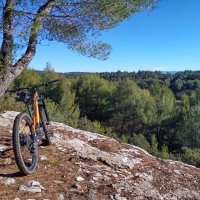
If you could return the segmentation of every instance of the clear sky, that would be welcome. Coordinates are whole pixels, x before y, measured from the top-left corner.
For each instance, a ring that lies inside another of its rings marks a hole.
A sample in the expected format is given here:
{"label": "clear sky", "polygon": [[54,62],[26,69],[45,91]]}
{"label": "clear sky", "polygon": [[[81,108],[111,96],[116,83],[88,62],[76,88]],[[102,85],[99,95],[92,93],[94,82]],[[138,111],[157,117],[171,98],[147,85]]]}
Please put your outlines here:
{"label": "clear sky", "polygon": [[38,46],[36,54],[29,66],[30,67],[39,70],[43,70],[45,67],[47,62],[50,62],[56,72],[105,72],[128,71],[128,72],[141,70],[158,71],[173,71],[196,70],[200,70],[200,0],[161,0],[158,4],[158,8],[157,8],[151,12],[142,12],[133,16],[128,20],[123,22],[117,27],[106,32],[101,35],[100,39],[112,45],[112,51],[108,59],[104,61],[99,60],[82,56],[77,53],[67,49],[65,45],[60,43],[51,42],[49,46]]}

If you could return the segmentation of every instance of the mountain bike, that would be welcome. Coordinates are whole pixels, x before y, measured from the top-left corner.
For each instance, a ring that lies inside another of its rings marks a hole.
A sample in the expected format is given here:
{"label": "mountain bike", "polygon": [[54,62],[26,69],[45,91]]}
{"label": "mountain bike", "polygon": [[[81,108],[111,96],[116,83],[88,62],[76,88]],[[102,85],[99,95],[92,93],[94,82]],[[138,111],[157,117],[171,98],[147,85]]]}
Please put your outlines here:
{"label": "mountain bike", "polygon": [[[49,118],[45,103],[43,96],[38,96],[37,89],[42,86],[49,86],[53,83],[59,81],[59,79],[29,87],[25,88],[19,88],[11,90],[8,90],[5,92],[16,93],[17,95],[16,101],[23,101],[28,111],[28,115],[26,112],[22,112],[16,116],[15,120],[14,120],[12,137],[13,145],[13,149],[16,163],[20,171],[24,175],[28,175],[34,172],[37,165],[38,159],[38,146],[39,142],[44,142],[48,145],[52,144],[51,139],[53,135],[53,131],[49,129]],[[29,91],[33,91],[32,98],[29,97]]]}

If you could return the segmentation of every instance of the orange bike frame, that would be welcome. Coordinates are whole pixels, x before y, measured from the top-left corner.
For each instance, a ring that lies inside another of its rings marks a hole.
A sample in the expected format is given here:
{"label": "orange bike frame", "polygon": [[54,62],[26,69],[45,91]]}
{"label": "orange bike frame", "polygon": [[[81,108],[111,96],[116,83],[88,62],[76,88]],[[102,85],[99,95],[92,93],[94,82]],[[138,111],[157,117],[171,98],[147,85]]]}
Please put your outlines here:
{"label": "orange bike frame", "polygon": [[36,91],[33,96],[32,109],[34,110],[33,123],[33,128],[34,134],[36,132],[36,128],[39,123],[40,119],[39,113],[38,100],[39,97]]}

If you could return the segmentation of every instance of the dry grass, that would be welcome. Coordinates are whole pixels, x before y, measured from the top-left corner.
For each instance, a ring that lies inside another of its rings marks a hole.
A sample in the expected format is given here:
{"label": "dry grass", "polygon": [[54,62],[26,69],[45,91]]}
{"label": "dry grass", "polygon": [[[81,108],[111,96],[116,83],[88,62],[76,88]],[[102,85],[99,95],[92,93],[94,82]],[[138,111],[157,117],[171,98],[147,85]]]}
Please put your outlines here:
{"label": "dry grass", "polygon": [[46,159],[43,161],[47,164],[49,164],[55,167],[58,166],[59,166],[59,162],[57,161],[52,160],[48,159]]}

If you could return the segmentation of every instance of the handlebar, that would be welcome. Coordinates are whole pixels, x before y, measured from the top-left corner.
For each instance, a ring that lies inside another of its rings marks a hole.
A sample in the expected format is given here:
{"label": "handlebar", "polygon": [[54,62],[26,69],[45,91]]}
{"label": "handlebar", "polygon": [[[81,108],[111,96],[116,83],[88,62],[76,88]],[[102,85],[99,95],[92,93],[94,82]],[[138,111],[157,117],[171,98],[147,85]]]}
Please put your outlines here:
{"label": "handlebar", "polygon": [[12,90],[6,90],[6,92],[10,92],[10,93],[19,91],[27,89],[30,90],[30,89],[34,89],[38,88],[42,86],[49,86],[53,83],[58,81],[61,79],[58,79],[51,81],[37,85],[32,86],[24,88],[19,88]]}

